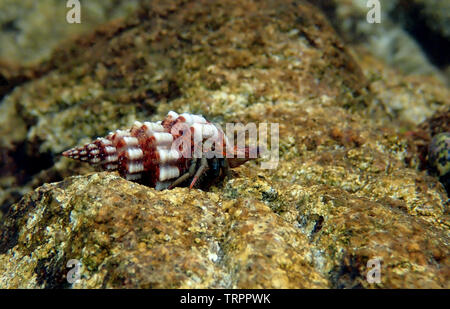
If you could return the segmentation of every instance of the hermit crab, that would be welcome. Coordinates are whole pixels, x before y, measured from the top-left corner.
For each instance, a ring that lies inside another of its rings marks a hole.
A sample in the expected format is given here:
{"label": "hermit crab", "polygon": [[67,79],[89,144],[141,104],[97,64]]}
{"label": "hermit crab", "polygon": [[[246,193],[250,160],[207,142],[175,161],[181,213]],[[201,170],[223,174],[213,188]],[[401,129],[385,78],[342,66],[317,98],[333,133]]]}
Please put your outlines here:
{"label": "hermit crab", "polygon": [[228,173],[229,168],[235,168],[249,160],[257,157],[258,148],[231,146],[223,130],[218,126],[206,120],[203,116],[185,113],[179,114],[171,110],[163,121],[153,122],[135,122],[131,129],[111,132],[105,137],[101,137],[83,146],[70,149],[61,154],[66,157],[96,165],[107,171],[118,171],[123,178],[141,183],[160,190],[167,189],[186,184],[191,188],[196,187],[206,187],[224,178]]}

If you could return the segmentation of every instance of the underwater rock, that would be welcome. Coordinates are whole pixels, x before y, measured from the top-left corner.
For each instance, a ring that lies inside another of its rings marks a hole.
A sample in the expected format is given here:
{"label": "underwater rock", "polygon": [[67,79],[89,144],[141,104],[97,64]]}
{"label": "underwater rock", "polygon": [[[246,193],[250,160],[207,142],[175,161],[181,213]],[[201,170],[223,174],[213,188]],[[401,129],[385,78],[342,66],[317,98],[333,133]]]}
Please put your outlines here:
{"label": "underwater rock", "polygon": [[[1,171],[5,182],[0,181],[0,203],[5,209],[18,200],[12,192],[26,192],[46,182],[58,181],[74,173],[83,173],[94,169],[61,159],[61,152],[73,146],[89,142],[90,138],[105,135],[111,130],[130,127],[135,120],[155,121],[164,117],[169,110],[202,114],[212,121],[221,123],[251,120],[251,114],[261,114],[275,102],[297,102],[298,106],[303,98],[331,98],[336,105],[352,104],[352,98],[364,89],[364,76],[327,21],[314,7],[289,1],[279,3],[246,1],[238,5],[234,2],[201,1],[182,5],[183,1],[152,1],[129,18],[108,23],[89,34],[58,47],[50,60],[41,64],[36,70],[46,72],[13,89],[0,103],[0,150],[8,164]],[[32,169],[20,162],[32,162]]]}
{"label": "underwater rock", "polygon": [[[230,180],[224,189],[213,192],[177,188],[169,191],[160,191],[125,180],[114,173],[104,172],[68,178],[62,182],[45,185],[28,194],[11,208],[0,231],[0,288],[269,288],[326,288],[330,287],[435,288],[449,287],[448,231],[407,214],[400,204],[391,199],[374,202],[348,194],[343,190],[324,185],[306,186],[291,184],[283,188],[276,186],[278,196],[268,204],[263,196],[271,185],[256,175]],[[377,258],[381,263],[381,284],[371,284],[367,282],[368,261]],[[79,280],[71,284],[67,279],[74,267],[67,263],[72,260],[79,262]],[[272,204],[284,203],[284,215],[273,211]],[[238,193],[238,198],[232,198],[233,192]]]}
{"label": "underwater rock", "polygon": [[[448,89],[436,80],[402,75],[364,53],[348,50],[320,11],[304,2],[286,0],[244,1],[162,1],[147,3],[128,19],[111,22],[57,49],[49,61],[40,65],[47,73],[16,87],[1,100],[0,108],[0,148],[1,152],[0,203],[5,214],[0,225],[0,287],[67,287],[68,262],[74,258],[82,264],[81,278],[72,287],[238,287],[295,288],[338,287],[426,288],[449,287],[449,234],[448,197],[439,180],[405,163],[408,153],[408,140],[398,133],[449,104]],[[215,123],[223,125],[230,122],[279,124],[279,160],[276,169],[260,169],[261,160],[249,162],[233,171],[232,175],[206,192],[181,188],[159,191],[124,180],[114,173],[92,173],[95,169],[61,157],[62,151],[117,129],[129,128],[135,120],[154,121],[162,119],[170,110],[200,114]],[[366,281],[367,262],[377,258],[381,260],[381,284]]]}
{"label": "underwater rock", "polygon": [[68,287],[67,274],[71,267],[66,267],[68,260],[75,259],[81,261],[80,280],[72,286],[78,288],[240,288],[325,288],[329,284],[322,274],[315,270],[307,238],[273,212],[262,201],[241,199],[235,200],[225,199],[218,193],[208,193],[184,188],[161,192],[123,179],[112,173],[101,173],[87,176],[67,178],[64,182],[45,185],[27,196],[12,208],[0,233],[0,288],[25,287],[44,287],[49,288]]}

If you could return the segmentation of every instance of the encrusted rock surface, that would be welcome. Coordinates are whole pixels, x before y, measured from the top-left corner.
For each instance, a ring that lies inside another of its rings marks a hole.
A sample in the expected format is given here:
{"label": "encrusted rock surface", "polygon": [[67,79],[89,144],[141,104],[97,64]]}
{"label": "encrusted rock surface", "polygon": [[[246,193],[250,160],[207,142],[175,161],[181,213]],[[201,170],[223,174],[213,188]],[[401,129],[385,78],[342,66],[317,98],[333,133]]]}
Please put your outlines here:
{"label": "encrusted rock surface", "polygon": [[[35,70],[45,72],[7,94],[0,103],[1,200],[6,213],[0,225],[0,287],[70,287],[66,279],[69,259],[78,259],[82,264],[81,278],[72,287],[224,288],[328,288],[332,287],[431,288],[449,288],[450,260],[448,196],[438,179],[419,169],[420,152],[411,150],[406,130],[416,130],[419,122],[450,105],[448,89],[433,77],[404,76],[360,50],[348,51],[322,14],[305,1],[220,1],[151,1],[126,20],[112,22],[90,34],[58,49],[50,60]],[[230,122],[261,122],[280,123],[280,158],[276,170],[260,169],[261,160],[247,163],[208,192],[179,188],[162,192],[124,180],[114,173],[95,173],[91,168],[61,157],[60,152],[111,130],[130,126],[134,120],[159,120],[170,110],[203,114],[207,119],[223,124]],[[374,257],[381,260],[381,284],[367,283],[367,262]]]}
{"label": "encrusted rock surface", "polygon": [[[43,186],[13,207],[18,234],[1,235],[8,240],[2,244],[1,253],[11,247],[12,260],[8,255],[1,255],[1,287],[18,287],[27,282],[27,286],[57,287],[67,285],[65,264],[68,259],[79,259],[83,262],[82,278],[74,287],[210,288],[276,288],[327,287],[327,280],[315,268],[312,253],[308,248],[308,239],[293,226],[274,213],[269,206],[258,200],[228,199],[219,193],[206,193],[179,187],[168,194],[126,181],[111,173],[102,173],[88,176],[70,178],[61,183]],[[27,232],[22,232],[22,226],[26,226]],[[41,208],[42,203],[46,204],[46,208]]]}
{"label": "encrusted rock surface", "polygon": [[2,230],[2,243],[0,249],[0,287],[68,287],[66,262],[75,258],[82,262],[81,278],[72,286],[76,288],[121,287],[158,288],[295,288],[370,287],[365,278],[367,260],[378,256],[382,261],[382,282],[378,287],[426,287],[431,288],[448,287],[448,235],[444,229],[408,214],[401,204],[388,199],[375,202],[354,196],[340,189],[324,185],[304,186],[296,183],[279,188],[257,175],[248,175],[228,181],[224,189],[209,193],[177,187],[169,194],[127,181],[112,173],[96,173],[85,176],[71,177],[60,183],[47,184],[34,191],[12,207],[6,225]]}

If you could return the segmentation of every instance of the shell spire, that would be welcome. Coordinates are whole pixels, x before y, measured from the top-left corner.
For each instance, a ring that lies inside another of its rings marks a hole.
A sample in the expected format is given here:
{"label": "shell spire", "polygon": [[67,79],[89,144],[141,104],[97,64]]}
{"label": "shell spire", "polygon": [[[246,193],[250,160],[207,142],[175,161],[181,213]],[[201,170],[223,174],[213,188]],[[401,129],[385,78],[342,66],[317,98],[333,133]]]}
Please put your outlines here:
{"label": "shell spire", "polygon": [[76,147],[68,150],[62,153],[63,156],[80,161],[89,163],[92,165],[102,164],[104,169],[109,170],[116,170],[118,166],[117,163],[118,159],[116,146],[113,146],[112,141],[106,138],[98,138],[92,142],[80,147]]}

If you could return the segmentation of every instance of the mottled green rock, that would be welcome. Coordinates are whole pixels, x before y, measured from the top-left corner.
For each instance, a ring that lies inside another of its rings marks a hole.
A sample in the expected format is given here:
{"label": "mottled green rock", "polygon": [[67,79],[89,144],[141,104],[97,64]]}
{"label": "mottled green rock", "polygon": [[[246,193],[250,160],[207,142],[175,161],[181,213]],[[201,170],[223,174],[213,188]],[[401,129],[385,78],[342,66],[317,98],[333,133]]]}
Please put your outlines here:
{"label": "mottled green rock", "polygon": [[[351,195],[343,190],[324,185],[304,186],[297,184],[285,185],[284,189],[274,186],[278,194],[275,202],[266,202],[263,193],[272,186],[258,176],[230,179],[224,189],[209,193],[183,188],[162,192],[127,181],[112,173],[102,173],[68,178],[64,182],[45,185],[30,194],[12,207],[1,232],[0,261],[0,288],[70,287],[66,277],[71,267],[66,267],[68,260],[77,259],[82,263],[81,278],[72,287],[77,288],[310,288],[345,287],[433,288],[448,287],[449,256],[448,251],[448,231],[410,215],[399,205],[389,200],[375,202]],[[373,286],[366,281],[367,260],[377,257],[382,261],[382,283]],[[279,214],[272,210],[276,202],[284,205]],[[237,199],[227,198],[232,191],[240,192]]]}
{"label": "mottled green rock", "polygon": [[276,288],[327,287],[329,282],[315,269],[307,238],[286,222],[261,201],[248,199],[229,200],[216,193],[209,193],[183,188],[168,192],[158,192],[153,189],[126,181],[118,176],[109,172],[82,177],[69,178],[63,182],[43,186],[13,206],[11,214],[15,217],[14,226],[9,226],[9,230],[15,229],[14,234],[3,234],[0,259],[0,288],[23,287],[67,287],[66,275],[68,270],[65,265],[69,259],[79,259],[83,265],[81,280],[73,286],[79,288],[106,287],[177,288]]}

